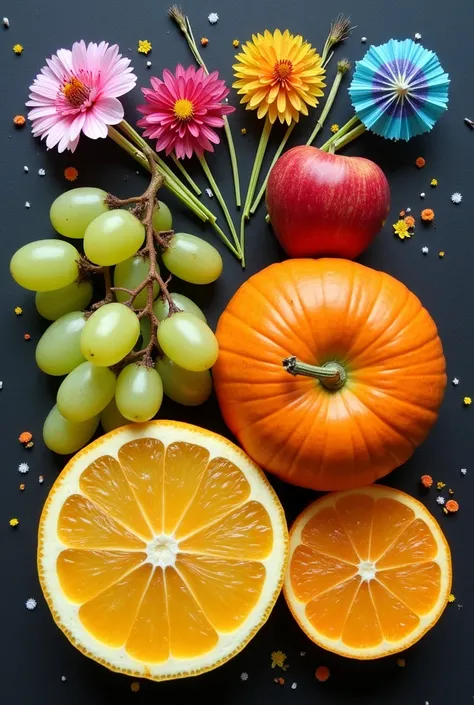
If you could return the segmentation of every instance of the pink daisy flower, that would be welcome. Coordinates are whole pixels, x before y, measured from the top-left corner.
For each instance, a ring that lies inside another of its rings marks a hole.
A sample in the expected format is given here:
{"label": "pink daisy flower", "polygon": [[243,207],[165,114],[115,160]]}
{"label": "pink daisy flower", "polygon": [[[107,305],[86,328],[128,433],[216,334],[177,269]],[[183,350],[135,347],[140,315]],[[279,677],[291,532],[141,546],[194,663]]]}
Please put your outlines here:
{"label": "pink daisy flower", "polygon": [[57,146],[60,153],[67,149],[74,153],[77,146],[81,132],[93,139],[107,137],[107,126],[117,124],[123,119],[124,109],[117,96],[122,96],[134,87],[137,79],[130,65],[130,60],[121,56],[117,45],[109,46],[107,42],[85,44],[83,40],[73,45],[72,50],[61,49],[49,59],[30,87],[30,100],[25,104],[33,109],[27,114],[32,123],[32,133],[46,140],[47,149]]}
{"label": "pink daisy flower", "polygon": [[185,70],[182,66],[178,65],[174,75],[168,70],[163,71],[163,81],[155,77],[151,78],[151,88],[141,88],[147,102],[137,108],[145,116],[136,123],[144,129],[144,136],[157,140],[156,151],[165,150],[168,156],[173,151],[178,158],[191,157],[195,153],[201,157],[205,151],[214,152],[213,144],[218,144],[220,139],[214,128],[221,128],[224,124],[223,116],[231,113],[236,109],[222,102],[230,92],[223,80],[218,79],[218,71],[207,75],[201,67],[197,70],[192,66]]}

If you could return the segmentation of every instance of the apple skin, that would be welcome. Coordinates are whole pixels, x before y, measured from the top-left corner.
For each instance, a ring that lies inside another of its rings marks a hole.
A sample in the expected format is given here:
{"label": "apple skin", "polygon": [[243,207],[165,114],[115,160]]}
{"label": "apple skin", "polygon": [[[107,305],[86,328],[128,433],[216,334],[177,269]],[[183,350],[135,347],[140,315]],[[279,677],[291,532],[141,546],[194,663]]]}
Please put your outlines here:
{"label": "apple skin", "polygon": [[364,251],[383,226],[390,208],[390,191],[388,182],[382,170],[373,162],[364,158],[343,156],[324,152],[312,146],[298,146],[287,151],[275,164],[271,171],[266,191],[267,210],[276,236],[286,253],[292,257],[335,256],[353,260]]}

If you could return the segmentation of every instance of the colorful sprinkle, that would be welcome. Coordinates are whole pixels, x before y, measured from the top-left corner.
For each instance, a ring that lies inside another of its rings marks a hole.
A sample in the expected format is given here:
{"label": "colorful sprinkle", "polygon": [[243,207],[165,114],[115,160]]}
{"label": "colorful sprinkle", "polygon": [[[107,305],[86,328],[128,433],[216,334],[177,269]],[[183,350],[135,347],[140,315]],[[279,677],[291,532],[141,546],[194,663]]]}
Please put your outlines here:
{"label": "colorful sprinkle", "polygon": [[273,668],[278,667],[285,671],[286,671],[289,665],[285,665],[285,661],[287,657],[285,653],[279,650],[271,653],[271,658],[272,662],[271,667]]}
{"label": "colorful sprinkle", "polygon": [[131,691],[136,693],[137,692],[140,690],[140,683],[137,681],[135,681],[131,683],[130,687]]}
{"label": "colorful sprinkle", "polygon": [[462,200],[462,196],[461,193],[457,192],[454,192],[451,196],[451,201],[455,204],[460,204]]}
{"label": "colorful sprinkle", "polygon": [[19,439],[20,443],[24,443],[23,444],[27,443],[31,441],[33,436],[32,436],[31,432],[27,431],[24,431],[20,434]]}
{"label": "colorful sprinkle", "polygon": [[15,44],[13,47],[13,52],[17,55],[21,55],[24,50],[24,47],[20,44]]}
{"label": "colorful sprinkle", "polygon": [[233,47],[238,48],[240,45],[240,43],[239,39],[234,39],[232,42]]}
{"label": "colorful sprinkle", "polygon": [[206,37],[202,37],[200,41],[202,46],[207,46],[209,42],[209,39]]}
{"label": "colorful sprinkle", "polygon": [[71,166],[64,169],[64,176],[66,180],[72,182],[76,181],[79,175],[78,171],[75,167]]}
{"label": "colorful sprinkle", "polygon": [[219,20],[219,15],[215,12],[211,12],[208,16],[208,20],[210,24],[216,24]]}
{"label": "colorful sprinkle", "polygon": [[29,469],[29,465],[27,463],[23,462],[18,465],[18,471],[20,474],[24,474],[28,473]]}
{"label": "colorful sprinkle", "polygon": [[422,476],[421,476],[420,480],[422,484],[425,488],[430,488],[433,484],[433,480],[431,476],[426,474]]}
{"label": "colorful sprinkle", "polygon": [[150,41],[148,40],[139,40],[137,49],[138,53],[141,53],[145,55],[149,54],[152,49],[152,45]]}
{"label": "colorful sprinkle", "polygon": [[456,599],[454,594],[451,593],[448,598],[448,602],[450,603],[454,603]]}
{"label": "colorful sprinkle", "polygon": [[422,168],[425,166],[426,162],[426,160],[422,157],[418,157],[415,162],[415,163],[418,168]]}
{"label": "colorful sprinkle", "polygon": [[14,116],[13,121],[14,125],[17,127],[22,127],[26,124],[26,119],[23,115],[19,114],[18,114]]}
{"label": "colorful sprinkle", "polygon": [[428,208],[421,211],[421,219],[426,222],[429,222],[434,220],[435,214],[433,210]]}
{"label": "colorful sprinkle", "polygon": [[335,123],[331,125],[330,130],[333,134],[336,134],[339,130],[340,129],[338,124]]}
{"label": "colorful sprinkle", "polygon": [[316,669],[315,674],[315,678],[320,682],[324,682],[328,680],[330,676],[330,672],[328,667],[324,666],[320,666]]}
{"label": "colorful sprinkle", "polygon": [[35,609],[37,605],[37,601],[33,598],[28,598],[25,603],[26,608],[31,611]]}
{"label": "colorful sprinkle", "polygon": [[430,183],[431,186],[433,187],[437,187],[438,185],[438,180],[435,178],[433,178]]}
{"label": "colorful sprinkle", "polygon": [[459,509],[459,504],[456,500],[452,499],[449,499],[446,503],[446,510],[450,513],[456,513]]}
{"label": "colorful sprinkle", "polygon": [[9,525],[14,528],[15,526],[16,528],[19,524],[19,522],[18,518],[11,518],[9,521]]}
{"label": "colorful sprinkle", "polygon": [[438,481],[437,484],[437,490],[439,491],[445,487],[447,485],[444,482],[440,481]]}
{"label": "colorful sprinkle", "polygon": [[463,402],[464,406],[470,406],[472,403],[472,399],[470,396],[466,396],[463,398]]}
{"label": "colorful sprinkle", "polygon": [[23,309],[21,307],[17,306],[14,310],[15,314],[18,316],[19,316],[23,313]]}

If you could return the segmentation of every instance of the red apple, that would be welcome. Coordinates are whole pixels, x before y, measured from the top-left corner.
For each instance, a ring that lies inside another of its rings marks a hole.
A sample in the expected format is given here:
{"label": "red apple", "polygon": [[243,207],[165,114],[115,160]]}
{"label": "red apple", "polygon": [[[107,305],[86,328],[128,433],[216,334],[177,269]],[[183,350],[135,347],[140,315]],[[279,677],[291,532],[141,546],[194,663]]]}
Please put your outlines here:
{"label": "red apple", "polygon": [[390,205],[390,192],[387,180],[381,169],[372,161],[358,157],[348,157],[327,153],[311,146],[299,146],[291,149],[278,159],[270,173],[266,193],[267,208],[274,231],[285,252],[292,257],[325,256],[335,256],[353,259],[364,251],[382,227],[387,217]]}

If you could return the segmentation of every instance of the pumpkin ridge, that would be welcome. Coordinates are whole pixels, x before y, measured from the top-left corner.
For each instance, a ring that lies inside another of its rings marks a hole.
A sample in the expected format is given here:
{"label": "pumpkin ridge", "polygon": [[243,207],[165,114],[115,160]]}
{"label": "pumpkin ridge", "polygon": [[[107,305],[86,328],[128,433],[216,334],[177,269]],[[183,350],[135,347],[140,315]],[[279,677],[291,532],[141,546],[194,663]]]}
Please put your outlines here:
{"label": "pumpkin ridge", "polygon": [[[366,297],[368,296],[363,286],[360,287],[364,291],[364,295],[359,301],[355,300],[357,304],[357,310],[351,314],[351,318],[355,319],[359,325],[354,337],[347,348],[347,354],[352,365],[354,363],[356,358],[353,358],[352,353],[353,350],[360,337],[366,332],[364,329],[370,316],[373,312],[376,303],[384,286],[384,279],[380,272],[375,272],[375,270],[371,270],[371,274],[378,275],[371,278],[378,281],[378,286],[376,291],[372,298],[370,305],[370,311],[365,316],[360,309],[368,308]],[[350,299],[351,303],[354,301],[352,290]],[[367,345],[364,349],[364,352],[367,348]],[[371,341],[370,346],[374,341]]]}
{"label": "pumpkin ridge", "polygon": [[[264,420],[270,419],[271,418],[283,410],[280,405],[276,410],[269,413],[265,413],[262,417],[261,415],[258,419],[254,419],[239,429],[239,433],[240,432],[244,431],[253,426],[260,423]],[[255,402],[259,402],[261,398],[257,398],[246,402],[245,401],[246,405],[252,404]],[[301,397],[299,389],[294,392],[298,391],[297,398],[293,401],[301,402],[302,397]],[[306,396],[313,390],[309,389],[303,395]],[[287,407],[284,410],[286,411]],[[292,404],[295,402],[291,402]]]}
{"label": "pumpkin ridge", "polygon": [[[227,310],[225,315],[232,318],[236,321],[242,326],[247,328],[254,334],[265,342],[269,342],[271,343],[280,350],[283,351],[285,350],[283,346],[265,333],[265,334],[249,326],[248,322],[235,314],[231,310]],[[286,356],[284,353],[282,359]]]}
{"label": "pumpkin ridge", "polygon": [[[303,319],[306,323],[307,329],[310,333],[314,350],[312,353],[312,359],[316,361],[316,351],[317,345],[314,338],[313,330],[313,326],[311,322],[308,318],[306,313],[306,309],[300,296],[300,293],[297,284],[294,279],[291,271],[289,278],[298,303],[299,308],[302,314]],[[310,362],[311,357],[310,359],[304,362]],[[322,361],[318,360],[318,364]],[[323,289],[323,286],[320,287]]]}
{"label": "pumpkin ridge", "polygon": [[[420,410],[425,412],[431,415],[437,416],[436,412],[434,412],[429,409],[424,405],[417,404],[413,401],[407,401],[389,392],[384,389],[379,389],[384,395],[390,399],[394,400],[398,403],[419,411]],[[369,385],[363,381],[357,381],[361,386],[365,386],[368,390],[373,390],[377,388],[375,385]],[[364,403],[360,398],[356,391],[353,392],[358,399]],[[376,415],[381,418],[378,414]]]}

